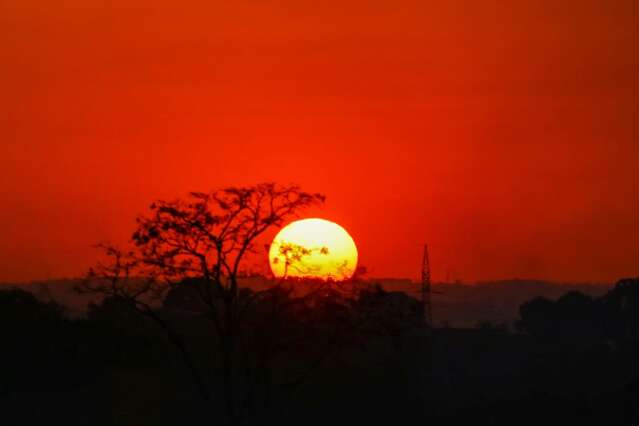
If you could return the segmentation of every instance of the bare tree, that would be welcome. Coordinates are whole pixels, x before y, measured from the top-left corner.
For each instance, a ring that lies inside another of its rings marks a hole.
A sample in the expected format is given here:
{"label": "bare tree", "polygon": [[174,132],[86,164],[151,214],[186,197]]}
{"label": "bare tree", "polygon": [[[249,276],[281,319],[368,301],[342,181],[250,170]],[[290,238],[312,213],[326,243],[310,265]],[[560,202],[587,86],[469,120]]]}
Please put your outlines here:
{"label": "bare tree", "polygon": [[[383,292],[371,293],[353,283],[290,277],[291,270],[306,276],[314,271],[312,263],[306,262],[308,256],[329,254],[326,247],[303,247],[287,243],[281,244],[278,257],[284,264],[284,277],[260,290],[240,286],[239,278],[243,275],[249,255],[255,253],[259,237],[271,227],[279,227],[303,209],[324,202],[323,195],[304,192],[298,187],[262,184],[244,188],[228,188],[207,193],[192,193],[184,199],[156,202],[151,205],[149,214],[138,218],[130,249],[125,250],[106,244],[101,245],[107,260],[96,264],[78,290],[103,295],[112,302],[116,300],[157,324],[187,366],[202,397],[209,400],[213,394],[206,368],[213,368],[221,377],[221,391],[227,423],[232,426],[243,424],[249,417],[268,423],[272,390],[281,386],[288,390],[303,383],[332,355],[345,347],[362,345],[367,336],[388,335],[394,338],[407,326],[412,327],[412,316],[396,325],[397,313],[385,314],[375,306],[385,306],[391,295]],[[212,364],[208,362],[208,352],[195,351],[201,346],[188,337],[192,317],[198,319],[197,334],[203,329],[214,338],[209,340],[216,354]],[[198,301],[179,308],[181,297],[186,292]]]}
{"label": "bare tree", "polygon": [[[273,288],[261,292],[243,291],[239,286],[238,279],[248,254],[255,252],[256,240],[270,228],[279,226],[305,208],[324,202],[324,196],[302,191],[298,186],[283,186],[267,183],[248,187],[223,189],[207,193],[193,192],[185,199],[170,201],[157,201],[150,206],[150,214],[137,218],[137,228],[132,236],[132,249],[127,251],[107,244],[100,245],[109,261],[94,266],[78,290],[120,299],[133,309],[156,323],[179,352],[192,374],[199,391],[204,398],[210,398],[211,393],[188,349],[184,339],[158,311],[154,303],[164,298],[169,291],[187,280],[191,281],[204,308],[201,314],[211,326],[212,333],[217,336],[225,406],[229,425],[242,424],[244,411],[253,403],[257,370],[265,372],[267,360],[262,359],[260,365],[244,373],[252,380],[242,396],[234,384],[239,352],[246,343],[243,334],[243,327],[250,316],[251,307],[264,298],[270,297],[273,314],[282,307],[282,289]],[[261,344],[263,354],[270,353],[276,343]],[[300,260],[304,253],[299,253]]]}

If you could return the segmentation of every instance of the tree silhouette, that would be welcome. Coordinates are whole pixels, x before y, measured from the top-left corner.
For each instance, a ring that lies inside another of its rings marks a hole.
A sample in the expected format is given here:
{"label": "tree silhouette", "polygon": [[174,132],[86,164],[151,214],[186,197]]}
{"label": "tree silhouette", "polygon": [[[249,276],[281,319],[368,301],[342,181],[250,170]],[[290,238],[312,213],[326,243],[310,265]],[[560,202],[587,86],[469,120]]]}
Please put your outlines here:
{"label": "tree silhouette", "polygon": [[38,300],[32,293],[16,288],[5,290],[0,290],[0,323],[5,324],[12,322],[19,322],[21,325],[39,323],[44,324],[54,322],[58,322],[63,320],[63,310],[61,306],[54,302],[45,303]]}
{"label": "tree silhouette", "polygon": [[528,333],[535,337],[543,339],[554,339],[556,332],[555,326],[557,315],[557,308],[556,303],[551,300],[544,297],[538,297],[521,305],[519,310],[520,314],[520,318],[515,325],[518,330]]}
{"label": "tree silhouette", "polygon": [[599,302],[600,308],[600,314],[606,326],[606,331],[609,337],[635,339],[639,338],[639,278],[633,279],[623,279],[618,281],[613,289],[603,296]]}
{"label": "tree silhouette", "polygon": [[329,251],[328,247],[306,247],[296,244],[288,242],[279,242],[278,255],[271,260],[274,264],[279,264],[280,262],[284,262],[284,271],[281,278],[284,280],[290,278],[290,270],[294,271],[298,274],[303,276],[312,274],[318,272],[321,268],[321,266],[307,264],[304,260],[316,252],[322,255],[328,255]]}
{"label": "tree silhouette", "polygon": [[577,291],[571,291],[563,295],[555,302],[543,297],[534,298],[520,306],[520,318],[516,325],[519,330],[536,337],[548,340],[595,342],[605,338],[617,340],[622,339],[636,339],[639,335],[639,279],[622,279],[605,295],[596,299]]}
{"label": "tree silhouette", "polygon": [[[298,187],[267,183],[248,187],[231,187],[207,193],[193,192],[185,199],[170,201],[157,201],[150,206],[150,214],[137,218],[137,228],[132,236],[132,249],[124,250],[108,244],[100,245],[109,261],[99,263],[89,271],[88,277],[78,289],[82,292],[99,293],[118,300],[125,301],[124,305],[151,319],[164,331],[168,339],[178,350],[193,376],[199,391],[204,398],[209,398],[211,393],[182,335],[158,309],[158,305],[171,291],[188,285],[191,293],[197,296],[200,316],[208,322],[216,339],[223,384],[223,393],[228,424],[240,424],[246,407],[253,405],[256,375],[254,371],[241,373],[251,377],[245,390],[237,388],[236,379],[240,376],[238,360],[246,357],[245,326],[251,317],[259,317],[267,300],[271,309],[269,325],[277,323],[276,319],[283,307],[302,306],[312,299],[310,295],[328,296],[321,291],[325,286],[321,283],[294,303],[285,300],[292,293],[273,288],[260,292],[245,291],[239,287],[238,279],[247,255],[255,251],[256,240],[271,227],[277,227],[303,209],[324,202],[324,196],[303,191]],[[260,347],[263,352],[273,345],[262,342]],[[267,361],[261,360],[260,370],[265,371]],[[299,261],[305,254],[300,252]],[[272,336],[271,332],[261,336]]]}
{"label": "tree silhouette", "polygon": [[46,373],[60,365],[65,366],[67,355],[64,335],[64,329],[66,321],[63,315],[63,308],[55,302],[42,302],[29,292],[18,288],[0,289],[0,339],[2,347],[0,354],[0,363],[3,367],[0,376],[0,399],[6,391],[10,393],[14,390],[35,389],[58,384],[53,380],[48,383],[45,379]]}

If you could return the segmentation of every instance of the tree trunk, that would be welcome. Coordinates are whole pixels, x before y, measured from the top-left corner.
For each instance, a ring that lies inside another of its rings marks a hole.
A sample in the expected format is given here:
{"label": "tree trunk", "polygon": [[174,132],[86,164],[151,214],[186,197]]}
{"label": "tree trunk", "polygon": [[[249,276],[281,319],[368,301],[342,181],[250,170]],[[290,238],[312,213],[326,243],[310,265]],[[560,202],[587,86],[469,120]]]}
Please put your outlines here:
{"label": "tree trunk", "polygon": [[232,359],[233,347],[232,340],[229,335],[223,336],[221,349],[222,353],[223,385],[223,390],[227,419],[227,424],[230,426],[239,426],[241,422],[237,414],[233,378],[233,366]]}
{"label": "tree trunk", "polygon": [[157,323],[164,332],[170,343],[175,346],[190,372],[195,384],[197,391],[204,400],[207,401],[211,398],[210,392],[203,379],[195,363],[191,357],[181,336],[173,331],[171,327],[159,316],[150,309],[143,310],[137,310]]}

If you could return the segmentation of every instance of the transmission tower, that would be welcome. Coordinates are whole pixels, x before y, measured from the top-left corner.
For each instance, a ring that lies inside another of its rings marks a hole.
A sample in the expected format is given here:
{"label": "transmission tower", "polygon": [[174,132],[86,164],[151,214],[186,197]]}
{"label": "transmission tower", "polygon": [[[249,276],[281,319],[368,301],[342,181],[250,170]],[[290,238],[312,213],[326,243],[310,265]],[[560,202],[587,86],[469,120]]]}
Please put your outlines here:
{"label": "transmission tower", "polygon": [[422,305],[424,312],[424,319],[427,326],[432,328],[432,321],[431,298],[431,276],[428,246],[429,245],[425,244],[424,249],[422,267],[422,287],[421,291],[422,301]]}

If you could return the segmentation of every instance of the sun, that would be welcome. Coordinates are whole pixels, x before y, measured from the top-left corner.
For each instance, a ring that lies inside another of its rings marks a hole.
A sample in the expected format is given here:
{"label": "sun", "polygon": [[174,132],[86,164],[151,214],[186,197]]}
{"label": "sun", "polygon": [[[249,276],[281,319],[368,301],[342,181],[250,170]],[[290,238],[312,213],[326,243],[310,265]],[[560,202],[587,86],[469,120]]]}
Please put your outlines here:
{"label": "sun", "polygon": [[350,278],[354,275],[358,261],[358,252],[354,241],[345,229],[336,223],[327,220],[316,218],[310,218],[293,222],[281,229],[272,242],[269,252],[269,262],[274,276],[278,278],[317,278],[325,280],[343,281]]}

